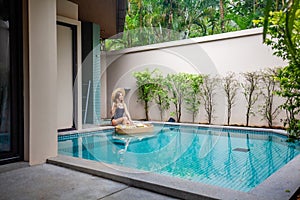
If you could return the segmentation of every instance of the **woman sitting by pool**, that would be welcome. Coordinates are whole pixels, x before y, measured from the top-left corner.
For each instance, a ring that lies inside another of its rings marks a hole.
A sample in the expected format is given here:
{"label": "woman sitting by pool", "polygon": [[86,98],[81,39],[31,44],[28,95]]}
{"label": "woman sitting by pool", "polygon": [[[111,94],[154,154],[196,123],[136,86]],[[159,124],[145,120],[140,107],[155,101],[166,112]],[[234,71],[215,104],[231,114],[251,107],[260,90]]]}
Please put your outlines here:
{"label": "woman sitting by pool", "polygon": [[124,101],[125,91],[123,88],[117,88],[112,94],[112,100],[113,102],[111,112],[112,116],[111,121],[113,126],[115,126],[119,124],[127,125],[132,124],[131,118],[126,105]]}

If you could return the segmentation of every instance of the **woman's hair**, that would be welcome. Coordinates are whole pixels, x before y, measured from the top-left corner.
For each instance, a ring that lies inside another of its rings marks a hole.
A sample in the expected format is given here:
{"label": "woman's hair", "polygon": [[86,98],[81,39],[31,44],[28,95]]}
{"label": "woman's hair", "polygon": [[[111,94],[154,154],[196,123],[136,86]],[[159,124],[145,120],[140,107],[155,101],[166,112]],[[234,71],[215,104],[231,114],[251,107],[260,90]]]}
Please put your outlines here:
{"label": "woman's hair", "polygon": [[120,92],[117,92],[115,96],[114,101],[114,102],[118,101],[116,100],[120,98],[118,97],[123,93],[119,91]]}

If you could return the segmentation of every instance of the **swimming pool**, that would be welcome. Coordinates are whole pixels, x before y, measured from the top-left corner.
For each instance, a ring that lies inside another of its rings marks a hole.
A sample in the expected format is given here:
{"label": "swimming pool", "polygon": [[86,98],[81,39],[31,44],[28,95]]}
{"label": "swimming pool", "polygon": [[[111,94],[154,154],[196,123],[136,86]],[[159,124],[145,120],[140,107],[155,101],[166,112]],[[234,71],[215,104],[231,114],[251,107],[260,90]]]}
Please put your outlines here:
{"label": "swimming pool", "polygon": [[133,136],[119,135],[115,134],[114,130],[109,130],[85,133],[79,133],[68,135],[60,135],[58,138],[58,150],[59,154],[99,161],[106,163],[153,172],[169,176],[177,177],[193,181],[246,192],[251,190],[257,186],[276,171],[282,167],[300,153],[300,143],[285,143],[286,137],[272,132],[234,129],[230,128],[212,128],[196,126],[177,126],[155,124],[155,132],[151,134],[145,134]]}

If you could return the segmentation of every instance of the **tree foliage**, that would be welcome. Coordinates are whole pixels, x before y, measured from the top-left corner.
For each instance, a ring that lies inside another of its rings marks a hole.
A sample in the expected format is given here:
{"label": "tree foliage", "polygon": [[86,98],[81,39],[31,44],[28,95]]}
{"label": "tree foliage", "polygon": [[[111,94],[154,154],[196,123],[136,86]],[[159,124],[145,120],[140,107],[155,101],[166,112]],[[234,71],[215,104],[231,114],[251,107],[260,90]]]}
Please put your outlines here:
{"label": "tree foliage", "polygon": [[187,93],[184,99],[186,104],[186,107],[187,111],[191,112],[192,116],[192,121],[194,124],[196,116],[199,112],[200,107],[201,103],[201,95],[200,97],[201,91],[201,86],[203,82],[202,77],[202,75],[198,74],[190,74],[188,75],[187,84],[188,84]]}
{"label": "tree foliage", "polygon": [[188,80],[189,76],[189,74],[185,73],[179,73],[175,74],[168,74],[167,77],[169,90],[171,93],[171,101],[174,105],[175,107],[175,111],[177,122],[180,122],[182,114],[182,109],[184,101],[184,99],[187,94],[187,89],[189,86],[188,82],[185,80]]}
{"label": "tree foliage", "polygon": [[275,97],[275,92],[278,90],[279,84],[278,80],[276,80],[276,77],[278,69],[276,68],[268,68],[261,71],[260,81],[262,86],[260,90],[263,97],[264,103],[260,106],[260,110],[259,110],[264,120],[267,120],[269,128],[270,127],[272,127],[274,119],[278,116],[280,110],[279,109],[280,107],[275,105],[274,99]]}
{"label": "tree foliage", "polygon": [[[236,73],[231,72],[227,73],[222,79],[222,86],[220,83],[220,78],[209,75],[182,73],[163,75],[159,69],[149,71],[149,69],[139,72],[132,73],[136,79],[136,84],[138,88],[138,98],[144,105],[146,120],[149,120],[149,106],[150,102],[155,103],[160,111],[160,118],[163,122],[163,114],[170,109],[170,104],[173,103],[175,112],[171,112],[178,122],[180,122],[183,110],[192,113],[192,122],[194,123],[197,116],[199,114],[200,106],[203,105],[208,123],[211,124],[215,116],[214,116],[216,101],[216,96],[218,89],[222,88],[225,94],[227,106],[227,125],[230,125],[232,109],[236,102],[236,98],[239,92],[240,85],[241,91],[245,98],[246,102],[246,126],[248,126],[251,115],[255,115],[257,111],[253,109],[260,96],[264,103],[258,106],[259,112],[268,123],[269,127],[273,127],[273,122],[279,113],[279,107],[274,102],[274,95],[278,88],[278,77],[288,77],[290,71],[286,70],[279,70],[276,68],[269,68],[259,71],[242,73],[243,80],[238,81]],[[300,72],[297,77],[291,76],[290,79],[285,79],[287,84],[296,84],[288,87],[294,90],[285,90],[287,96],[293,94],[286,99],[286,103],[282,106],[287,112],[288,118],[286,122],[292,121],[296,122],[296,117],[299,112],[299,103],[300,91],[294,89],[299,82],[300,78]],[[283,93],[283,90],[278,91]]]}
{"label": "tree foliage", "polygon": [[277,76],[277,80],[279,80],[280,84],[280,90],[276,93],[285,98],[285,102],[282,106],[282,108],[286,110],[287,116],[287,117],[284,123],[285,125],[289,125],[287,129],[290,135],[298,137],[300,136],[300,121],[299,117],[300,109],[300,67],[290,64],[288,66],[280,70]]}
{"label": "tree foliage", "polygon": [[227,125],[230,125],[231,114],[232,108],[235,105],[237,93],[239,86],[238,80],[237,80],[235,76],[236,76],[234,72],[230,72],[224,77],[223,78],[223,89],[225,93],[227,105]]}
{"label": "tree foliage", "polygon": [[204,75],[203,78],[202,93],[201,93],[204,105],[204,108],[206,112],[206,116],[207,118],[208,124],[211,124],[214,117],[215,106],[215,102],[216,90],[219,84],[220,79],[217,77],[213,77],[209,75]]}
{"label": "tree foliage", "polygon": [[153,75],[156,71],[157,70],[153,70],[151,73],[148,68],[144,71],[138,72],[134,72],[133,75],[136,79],[137,91],[138,100],[142,102],[143,102],[144,106],[146,120],[149,120],[149,103],[153,100],[154,96],[154,92],[156,89],[158,85],[155,81]]}
{"label": "tree foliage", "polygon": [[250,125],[249,124],[250,117],[251,115],[255,115],[255,112],[253,112],[254,106],[254,105],[257,101],[260,94],[258,89],[259,79],[259,74],[256,72],[245,72],[247,73],[242,73],[244,79],[241,84],[243,90],[243,94],[245,98],[246,102],[246,126]]}
{"label": "tree foliage", "polygon": [[256,22],[264,25],[264,42],[274,50],[274,54],[282,58],[288,62],[288,66],[280,70],[277,76],[277,79],[280,83],[280,89],[277,94],[285,98],[285,103],[281,106],[286,110],[287,118],[284,123],[288,126],[288,131],[290,135],[298,137],[300,136],[300,121],[299,117],[300,107],[300,96],[299,98],[300,90],[300,0],[283,0],[282,9],[274,10],[270,5],[272,4],[272,0],[267,0],[267,6],[265,10],[265,16]]}
{"label": "tree foliage", "polygon": [[[256,26],[252,22],[252,20],[257,19],[263,15],[265,4],[265,0],[246,1],[234,0],[149,0],[128,0],[128,7],[125,19],[125,25],[123,34],[119,35],[118,37],[107,40],[106,50],[116,50],[131,47],[158,43],[163,42],[198,37],[227,32],[252,28]],[[116,40],[113,42],[109,40]]]}
{"label": "tree foliage", "polygon": [[163,116],[164,112],[170,108],[170,103],[171,99],[170,99],[167,85],[168,85],[167,81],[166,80],[163,76],[160,71],[157,70],[155,74],[154,80],[157,84],[157,87],[155,87],[154,94],[154,98],[155,102],[158,106],[160,113],[160,117],[162,122],[163,120]]}

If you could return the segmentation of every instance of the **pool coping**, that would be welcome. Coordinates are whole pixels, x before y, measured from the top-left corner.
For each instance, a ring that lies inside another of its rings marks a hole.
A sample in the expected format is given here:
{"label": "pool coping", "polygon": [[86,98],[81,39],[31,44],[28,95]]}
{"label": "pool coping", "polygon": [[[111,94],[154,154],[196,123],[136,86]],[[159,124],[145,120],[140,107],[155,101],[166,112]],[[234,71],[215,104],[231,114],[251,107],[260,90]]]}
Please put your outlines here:
{"label": "pool coping", "polygon": [[[241,130],[254,131],[269,132],[281,135],[288,136],[288,134],[286,130],[280,129],[263,128],[253,127],[232,126],[217,125],[199,124],[184,123],[170,122],[168,122],[150,121],[146,121],[143,123],[150,123],[168,125],[182,126],[197,127],[210,128],[215,129],[213,128],[220,129],[226,129]],[[58,135],[64,135],[78,133],[83,133],[88,132],[105,130],[114,129],[115,127],[110,125],[100,126],[100,125],[95,127],[78,130],[75,130],[63,132],[59,132]],[[133,121],[136,122],[141,122],[139,121]]]}
{"label": "pool coping", "polygon": [[[300,155],[297,156],[269,177],[254,189],[248,192],[243,192],[205,184],[159,174],[114,165],[101,162],[82,159],[68,156],[58,155],[59,156],[47,160],[48,163],[53,164],[105,178],[132,186],[175,197],[183,199],[263,199],[272,199],[277,200],[290,199],[297,191],[300,185]],[[165,123],[163,124],[179,125],[196,126],[218,128],[231,128],[243,130],[267,131],[283,135],[287,135],[285,131],[260,128],[255,128],[227,126],[197,125],[199,124],[170,123]],[[74,132],[79,133],[101,130],[112,129],[112,125],[106,127],[102,127],[79,131]],[[71,134],[69,132],[65,134]]]}
{"label": "pool coping", "polygon": [[290,199],[299,187],[300,175],[300,155],[299,155],[282,168],[277,171],[262,183],[250,192],[243,192],[219,187],[191,181],[174,177],[165,176],[160,174],[156,174],[152,172],[148,172],[105,163],[101,162],[82,159],[69,156],[59,155],[57,157],[49,158],[46,163],[57,165],[108,179],[129,185],[130,186],[139,188],[170,196],[183,199],[222,199],[226,200],[239,199],[247,200],[254,199],[258,199],[265,200],[269,199],[278,200]]}
{"label": "pool coping", "polygon": [[164,122],[150,121],[149,123],[159,124],[170,125],[182,126],[197,127],[210,128],[215,129],[213,128],[220,129],[226,129],[241,130],[254,131],[269,132],[286,136],[288,135],[287,131],[282,129],[263,128],[256,127],[252,127],[234,126],[215,125],[203,124],[194,124],[186,123],[168,122]]}

